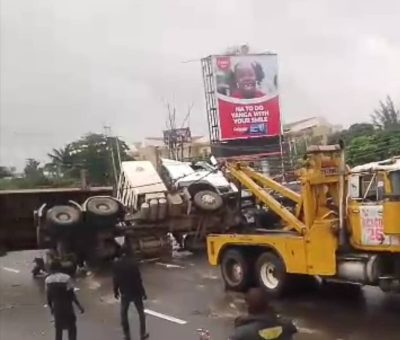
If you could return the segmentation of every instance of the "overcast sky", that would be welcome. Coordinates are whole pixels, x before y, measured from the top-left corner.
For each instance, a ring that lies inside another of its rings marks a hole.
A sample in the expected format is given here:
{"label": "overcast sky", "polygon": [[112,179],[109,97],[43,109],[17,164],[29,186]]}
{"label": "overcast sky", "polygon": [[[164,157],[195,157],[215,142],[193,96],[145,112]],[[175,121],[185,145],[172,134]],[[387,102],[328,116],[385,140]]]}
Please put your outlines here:
{"label": "overcast sky", "polygon": [[395,0],[364,1],[330,0],[130,0],[1,0],[1,70],[0,164],[22,166],[26,158],[34,157],[46,162],[46,153],[53,147],[59,147],[89,131],[100,132],[104,124],[111,125],[114,132],[130,142],[139,141],[146,136],[157,136],[165,126],[166,112],[163,101],[176,102],[182,120],[188,104],[195,103],[191,118],[191,129],[197,134],[207,134],[206,118],[199,60],[203,56],[222,52],[226,46],[248,42],[254,51],[272,50],[279,54],[280,83],[284,122],[321,114],[331,122],[344,125],[359,121],[366,121],[379,100],[390,94],[398,105],[400,100],[400,33],[399,24],[400,2]]}

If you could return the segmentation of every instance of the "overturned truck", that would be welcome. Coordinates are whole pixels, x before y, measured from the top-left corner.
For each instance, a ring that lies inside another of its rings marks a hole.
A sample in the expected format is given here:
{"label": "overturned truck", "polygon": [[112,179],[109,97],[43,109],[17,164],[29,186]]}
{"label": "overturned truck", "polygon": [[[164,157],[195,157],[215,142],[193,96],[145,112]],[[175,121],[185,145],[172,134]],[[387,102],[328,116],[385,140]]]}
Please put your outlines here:
{"label": "overturned truck", "polygon": [[[121,202],[125,208],[125,217],[122,228],[136,251],[150,255],[160,249],[171,246],[169,240],[173,237],[181,248],[194,251],[204,248],[207,234],[211,231],[219,231],[224,228],[235,224],[234,211],[235,211],[237,190],[226,190],[226,194],[221,193],[220,187],[213,185],[216,181],[204,179],[212,177],[207,175],[217,170],[212,168],[205,175],[204,170],[191,172],[184,163],[173,161],[164,162],[159,174],[150,162],[146,161],[122,162],[122,169],[117,190],[117,200]],[[230,186],[229,182],[220,174],[225,181],[224,186]]]}
{"label": "overturned truck", "polygon": [[[211,232],[222,232],[238,223],[239,219],[235,213],[237,204],[237,192],[217,169],[211,169],[205,174],[203,169],[200,177],[196,171],[174,179],[165,177],[167,168],[161,170],[159,174],[151,163],[147,161],[122,162],[120,177],[116,188],[90,189],[49,189],[49,192],[59,192],[56,198],[48,195],[38,199],[32,192],[31,203],[20,205],[20,214],[15,213],[14,222],[0,227],[0,243],[6,250],[47,249],[44,267],[58,257],[69,272],[74,272],[79,264],[98,265],[113,258],[118,254],[121,242],[117,242],[119,236],[127,240],[135,252],[142,257],[157,257],[171,254],[172,243],[183,249],[194,252],[205,248],[206,235]],[[5,209],[16,210],[9,196],[3,195],[3,202]],[[22,228],[18,223],[18,216],[28,216]],[[209,180],[217,175],[223,179]],[[174,163],[175,168],[180,164]]]}

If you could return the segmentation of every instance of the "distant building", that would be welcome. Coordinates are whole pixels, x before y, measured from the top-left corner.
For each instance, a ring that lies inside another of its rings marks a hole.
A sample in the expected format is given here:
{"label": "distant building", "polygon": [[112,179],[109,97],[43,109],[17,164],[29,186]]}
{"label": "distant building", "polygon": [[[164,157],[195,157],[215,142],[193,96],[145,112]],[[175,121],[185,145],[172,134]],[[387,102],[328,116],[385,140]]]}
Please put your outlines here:
{"label": "distant building", "polygon": [[130,147],[131,151],[130,154],[137,160],[147,160],[151,162],[155,165],[157,164],[157,157],[175,159],[188,161],[192,159],[206,159],[211,155],[211,151],[209,139],[203,136],[191,136],[191,143],[184,143],[182,148],[175,150],[171,150],[165,145],[163,137],[146,137],[142,143],[135,143]]}
{"label": "distant building", "polygon": [[334,133],[341,130],[343,128],[339,125],[334,125],[329,123],[325,118],[321,117],[313,117],[305,119],[286,124],[283,125],[284,136],[289,145],[292,149],[302,143],[306,147],[312,144],[326,144],[329,136]]}

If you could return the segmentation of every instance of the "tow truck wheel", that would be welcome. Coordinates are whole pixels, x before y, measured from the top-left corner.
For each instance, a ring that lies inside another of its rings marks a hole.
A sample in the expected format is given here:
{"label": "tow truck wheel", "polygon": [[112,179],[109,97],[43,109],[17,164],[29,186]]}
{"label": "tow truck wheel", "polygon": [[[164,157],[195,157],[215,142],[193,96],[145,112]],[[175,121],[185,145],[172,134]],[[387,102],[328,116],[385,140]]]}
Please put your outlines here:
{"label": "tow truck wheel", "polygon": [[213,191],[209,190],[201,190],[194,195],[193,200],[194,203],[196,207],[202,210],[207,211],[215,211],[221,208],[223,204],[223,200],[219,194]]}
{"label": "tow truck wheel", "polygon": [[223,279],[225,283],[227,289],[238,291],[244,291],[247,287],[249,283],[249,272],[250,270],[249,265],[244,256],[242,252],[236,249],[228,249],[223,255],[221,262],[221,270]]}
{"label": "tow truck wheel", "polygon": [[287,274],[285,265],[279,256],[271,252],[267,252],[260,255],[256,263],[256,273],[258,282],[261,288],[263,288],[269,296],[274,298],[281,296],[284,291],[287,281]]}

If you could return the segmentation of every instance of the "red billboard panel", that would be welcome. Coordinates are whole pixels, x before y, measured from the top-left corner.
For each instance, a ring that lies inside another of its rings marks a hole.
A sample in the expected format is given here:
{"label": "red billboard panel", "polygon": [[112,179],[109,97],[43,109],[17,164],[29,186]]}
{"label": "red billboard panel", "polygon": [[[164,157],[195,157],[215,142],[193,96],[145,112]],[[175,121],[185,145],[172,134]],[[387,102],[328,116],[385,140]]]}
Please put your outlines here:
{"label": "red billboard panel", "polygon": [[215,87],[218,109],[220,141],[228,140],[248,139],[272,136],[276,136],[281,134],[281,117],[279,103],[278,78],[277,56],[272,54],[262,54],[258,55],[213,56],[212,59],[215,82]]}

